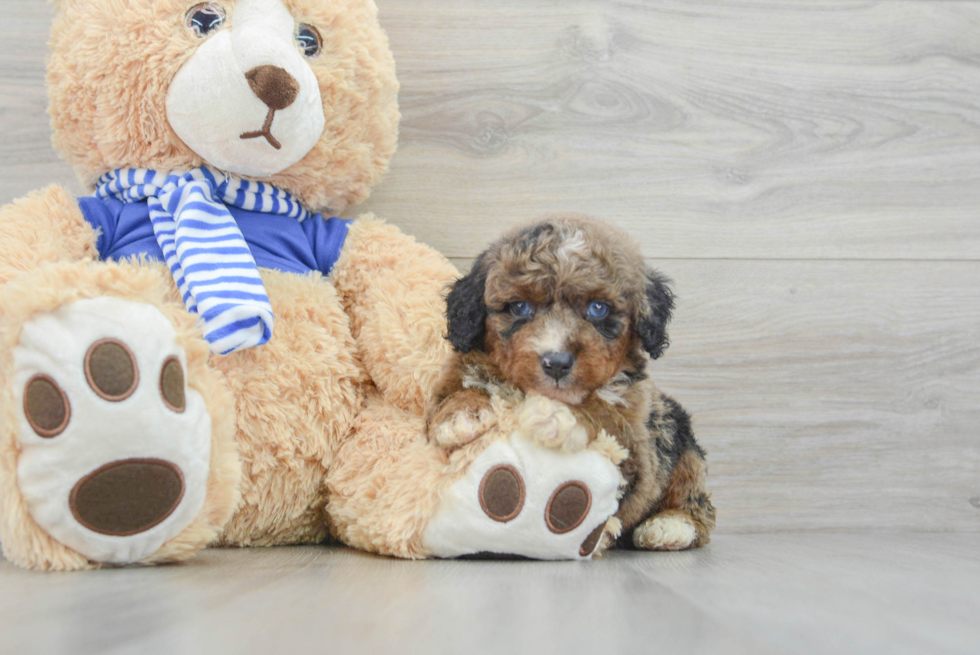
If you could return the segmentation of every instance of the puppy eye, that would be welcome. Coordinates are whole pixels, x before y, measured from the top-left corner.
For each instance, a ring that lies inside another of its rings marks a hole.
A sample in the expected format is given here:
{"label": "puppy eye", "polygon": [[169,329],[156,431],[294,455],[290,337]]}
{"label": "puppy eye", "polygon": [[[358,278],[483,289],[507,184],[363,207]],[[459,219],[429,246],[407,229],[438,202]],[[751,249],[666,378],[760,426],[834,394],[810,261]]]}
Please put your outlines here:
{"label": "puppy eye", "polygon": [[299,28],[296,37],[297,42],[306,57],[310,58],[314,58],[319,55],[322,49],[322,38],[318,30],[313,26],[306,24],[299,25]]}
{"label": "puppy eye", "polygon": [[524,318],[530,316],[532,312],[532,307],[528,302],[522,301],[518,301],[509,304],[509,310],[512,315],[519,318]]}
{"label": "puppy eye", "polygon": [[595,301],[589,304],[587,312],[588,317],[595,319],[601,319],[606,317],[609,313],[609,304],[599,301]]}
{"label": "puppy eye", "polygon": [[224,23],[226,19],[226,14],[224,10],[221,6],[214,3],[201,3],[193,7],[187,12],[185,24],[187,28],[192,30],[200,39],[219,29]]}

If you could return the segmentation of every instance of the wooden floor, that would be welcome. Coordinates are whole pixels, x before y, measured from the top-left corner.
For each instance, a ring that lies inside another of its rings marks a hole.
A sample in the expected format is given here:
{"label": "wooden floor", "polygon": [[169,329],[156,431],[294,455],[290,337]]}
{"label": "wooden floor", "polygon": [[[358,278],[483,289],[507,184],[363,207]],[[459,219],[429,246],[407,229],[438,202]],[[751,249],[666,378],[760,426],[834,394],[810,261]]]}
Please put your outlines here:
{"label": "wooden floor", "polygon": [[15,654],[298,653],[404,653],[572,655],[589,653],[814,654],[913,654],[976,653],[980,638],[980,622],[976,621],[980,588],[980,534],[819,534],[723,535],[703,550],[678,553],[615,553],[594,563],[487,561],[400,562],[340,548],[313,547],[211,551],[184,565],[75,574],[33,574],[0,563],[0,653]]}
{"label": "wooden floor", "polygon": [[[185,567],[45,577],[0,567],[0,652],[325,651],[509,652],[510,645],[529,652],[977,652],[980,583],[980,2],[899,0],[706,0],[377,0],[399,67],[403,119],[400,146],[388,176],[359,211],[374,211],[466,267],[487,243],[512,223],[543,212],[573,209],[605,217],[631,230],[655,265],[674,278],[679,299],[670,349],[654,370],[657,382],[691,409],[700,441],[707,447],[719,523],[717,540],[704,552],[670,555],[621,554],[591,565],[498,562],[402,563],[325,548],[207,553]],[[85,193],[51,147],[43,77],[51,5],[37,0],[3,0],[0,15],[0,204],[54,181]]]}

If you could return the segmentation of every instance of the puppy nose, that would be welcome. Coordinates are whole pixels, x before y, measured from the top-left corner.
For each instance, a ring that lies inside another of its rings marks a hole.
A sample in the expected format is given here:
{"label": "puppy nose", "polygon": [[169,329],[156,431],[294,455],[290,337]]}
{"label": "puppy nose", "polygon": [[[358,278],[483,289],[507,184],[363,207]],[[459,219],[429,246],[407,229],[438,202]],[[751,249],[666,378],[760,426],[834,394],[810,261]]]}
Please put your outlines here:
{"label": "puppy nose", "polygon": [[557,381],[566,376],[572,368],[574,364],[574,356],[569,352],[548,352],[541,356],[541,365],[546,374]]}
{"label": "puppy nose", "polygon": [[299,94],[299,83],[286,71],[282,68],[270,65],[262,65],[248,71],[245,76],[253,92],[272,110],[282,110],[293,104]]}

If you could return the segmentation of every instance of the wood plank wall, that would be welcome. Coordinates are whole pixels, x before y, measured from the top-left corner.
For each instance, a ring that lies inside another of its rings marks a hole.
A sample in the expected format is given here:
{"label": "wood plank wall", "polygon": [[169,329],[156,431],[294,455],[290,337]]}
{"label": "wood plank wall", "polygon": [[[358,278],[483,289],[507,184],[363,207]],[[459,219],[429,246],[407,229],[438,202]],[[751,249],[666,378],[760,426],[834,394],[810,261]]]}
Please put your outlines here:
{"label": "wood plank wall", "polygon": [[[464,266],[508,225],[545,211],[574,210],[609,218],[633,232],[654,264],[674,278],[679,299],[669,352],[654,368],[659,385],[689,407],[709,458],[721,531],[874,529],[878,530],[979,531],[980,520],[980,2],[826,0],[689,2],[565,0],[377,0],[399,65],[403,119],[399,152],[386,179],[361,209],[377,212]],[[0,25],[0,203],[54,181],[82,190],[50,146],[42,79],[50,6],[38,0],[4,0]]]}

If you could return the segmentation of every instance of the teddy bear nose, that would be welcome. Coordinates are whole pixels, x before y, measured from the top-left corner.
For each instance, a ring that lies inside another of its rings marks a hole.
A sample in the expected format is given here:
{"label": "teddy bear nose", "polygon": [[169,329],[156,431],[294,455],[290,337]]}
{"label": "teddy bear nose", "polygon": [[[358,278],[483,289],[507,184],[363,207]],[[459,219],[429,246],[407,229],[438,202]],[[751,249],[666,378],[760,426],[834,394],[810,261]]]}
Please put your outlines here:
{"label": "teddy bear nose", "polygon": [[546,374],[557,381],[566,376],[572,368],[574,364],[574,357],[572,353],[565,351],[561,352],[549,352],[542,355],[540,361],[542,367]]}
{"label": "teddy bear nose", "polygon": [[248,71],[245,76],[253,92],[272,110],[282,110],[294,103],[300,90],[298,81],[282,68],[270,65],[262,65]]}

